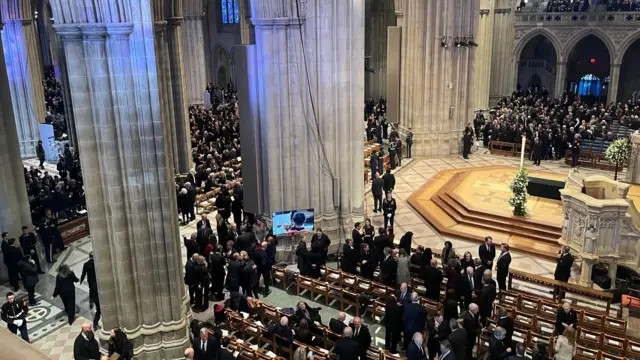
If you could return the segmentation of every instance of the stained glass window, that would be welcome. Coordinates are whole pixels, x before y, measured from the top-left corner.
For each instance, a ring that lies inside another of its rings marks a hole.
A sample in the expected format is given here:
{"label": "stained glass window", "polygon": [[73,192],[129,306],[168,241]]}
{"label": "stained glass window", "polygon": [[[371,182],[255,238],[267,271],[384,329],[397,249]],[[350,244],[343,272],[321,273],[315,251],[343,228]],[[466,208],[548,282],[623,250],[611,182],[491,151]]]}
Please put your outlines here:
{"label": "stained glass window", "polygon": [[577,93],[583,96],[591,96],[600,97],[600,89],[601,83],[600,79],[592,74],[587,74],[581,78],[578,84]]}
{"label": "stained glass window", "polygon": [[240,18],[239,9],[238,5],[237,0],[221,0],[221,4],[222,24],[236,24],[240,22]]}

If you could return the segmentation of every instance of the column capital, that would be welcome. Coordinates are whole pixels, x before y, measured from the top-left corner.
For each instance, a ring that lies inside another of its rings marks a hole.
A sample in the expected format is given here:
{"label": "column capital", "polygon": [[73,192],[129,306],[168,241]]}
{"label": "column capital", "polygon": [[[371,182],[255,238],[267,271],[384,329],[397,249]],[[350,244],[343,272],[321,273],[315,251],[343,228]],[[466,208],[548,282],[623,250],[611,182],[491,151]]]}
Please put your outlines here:
{"label": "column capital", "polygon": [[59,35],[63,42],[67,42],[82,41],[83,37],[82,31],[79,25],[73,24],[53,24],[53,28],[56,34]]}
{"label": "column capital", "polygon": [[107,35],[107,27],[103,24],[82,24],[79,26],[84,40],[94,41],[99,40],[105,40]]}
{"label": "column capital", "polygon": [[251,18],[251,21],[255,27],[260,28],[265,28],[277,26],[299,26],[305,24],[305,18],[270,18],[272,19],[264,18]]}
{"label": "column capital", "polygon": [[133,30],[133,23],[115,23],[106,25],[106,31],[109,36],[118,39],[128,39],[131,34],[132,34]]}
{"label": "column capital", "polygon": [[166,31],[168,22],[166,20],[163,20],[159,21],[154,21],[153,24],[154,32],[157,34]]}
{"label": "column capital", "polygon": [[171,18],[167,18],[167,21],[168,25],[173,27],[180,26],[183,22],[184,18],[182,17],[169,17]]}

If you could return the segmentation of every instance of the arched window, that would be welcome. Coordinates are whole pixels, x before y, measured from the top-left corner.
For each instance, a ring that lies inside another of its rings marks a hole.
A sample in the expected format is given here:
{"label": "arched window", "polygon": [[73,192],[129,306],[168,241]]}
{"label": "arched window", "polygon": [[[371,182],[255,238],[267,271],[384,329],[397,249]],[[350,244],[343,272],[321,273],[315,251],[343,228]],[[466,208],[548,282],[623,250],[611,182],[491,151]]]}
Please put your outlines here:
{"label": "arched window", "polygon": [[239,24],[240,20],[239,10],[237,0],[221,0],[221,4],[222,24]]}
{"label": "arched window", "polygon": [[576,93],[582,96],[592,96],[599,97],[601,89],[601,79],[592,74],[587,74],[581,78],[574,90]]}

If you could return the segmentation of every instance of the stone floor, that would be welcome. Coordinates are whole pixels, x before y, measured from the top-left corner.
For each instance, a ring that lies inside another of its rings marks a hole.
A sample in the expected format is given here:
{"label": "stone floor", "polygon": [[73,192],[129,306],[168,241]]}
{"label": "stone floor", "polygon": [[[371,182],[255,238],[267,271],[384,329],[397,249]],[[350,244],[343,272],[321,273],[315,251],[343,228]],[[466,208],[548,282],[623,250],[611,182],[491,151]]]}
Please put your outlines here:
{"label": "stone floor", "polygon": [[[38,306],[32,307],[28,319],[29,331],[32,342],[54,360],[72,359],[72,344],[80,329],[80,324],[93,318],[94,311],[89,309],[87,284],[76,284],[76,302],[78,315],[73,327],[67,324],[61,300],[52,298],[57,268],[61,263],[68,264],[80,278],[83,263],[88,260],[88,255],[92,248],[90,237],[86,237],[71,244],[62,254],[58,255],[58,260],[53,266],[44,268],[45,274],[40,276],[40,281],[36,287]],[[478,243],[441,236],[420,216],[406,203],[407,197],[421,186],[440,169],[495,165],[519,165],[519,159],[515,158],[490,155],[486,150],[480,149],[466,160],[459,156],[451,156],[436,158],[417,158],[412,161],[404,161],[401,169],[395,171],[396,177],[395,196],[399,202],[395,223],[397,241],[407,230],[414,233],[414,246],[423,245],[439,252],[446,240],[451,240],[457,253],[462,254],[468,250],[477,257]],[[514,252],[512,268],[552,278],[555,266],[554,262]],[[274,288],[272,294],[266,298],[267,302],[279,307],[295,307],[297,301],[310,299],[295,296]],[[560,161],[544,161],[539,169],[567,175],[570,168]],[[366,205],[366,213],[376,227],[382,226],[382,215],[373,213],[373,198],[367,188]],[[363,321],[368,324],[378,343],[384,342],[384,331],[373,319],[367,318]],[[321,308],[323,322],[328,323],[329,319],[336,316],[338,309],[314,303]],[[195,231],[196,221],[180,228],[181,236],[188,236]],[[208,312],[193,314],[196,318],[204,320],[213,317],[211,306]],[[583,169],[586,174],[601,174],[613,178],[613,173],[589,169]],[[53,163],[45,168],[53,174],[58,174]],[[4,294],[9,290],[6,284],[0,286],[0,294]],[[183,248],[183,261],[186,261],[186,252]],[[17,295],[26,295],[22,289]],[[27,161],[26,166],[35,165]],[[6,326],[5,322],[0,322],[0,326]],[[618,175],[624,177],[624,173]]]}

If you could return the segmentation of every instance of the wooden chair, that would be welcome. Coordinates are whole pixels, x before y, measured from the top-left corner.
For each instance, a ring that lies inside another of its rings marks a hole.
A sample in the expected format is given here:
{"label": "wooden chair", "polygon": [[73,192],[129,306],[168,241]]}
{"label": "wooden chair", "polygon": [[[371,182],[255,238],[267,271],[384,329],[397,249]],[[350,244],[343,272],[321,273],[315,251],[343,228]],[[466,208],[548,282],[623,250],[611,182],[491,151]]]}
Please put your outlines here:
{"label": "wooden chair", "polygon": [[263,328],[262,328],[252,320],[246,319],[242,322],[242,332],[244,336],[244,339],[253,338],[255,342],[257,342],[258,347],[262,346],[261,345],[261,339],[263,332]]}
{"label": "wooden chair", "polygon": [[617,336],[611,335],[605,332],[603,335],[603,344],[602,349],[608,353],[617,355],[621,355],[621,356],[625,354],[625,349],[626,343],[625,339]]}
{"label": "wooden chair", "polygon": [[260,309],[260,317],[261,321],[265,324],[268,324],[273,323],[278,324],[280,320],[280,317],[276,308],[276,307],[262,303]]}
{"label": "wooden chair", "polygon": [[512,308],[516,308],[518,307],[519,297],[517,293],[510,291],[504,290],[500,292],[499,297],[499,303],[508,306]]}
{"label": "wooden chair", "polygon": [[420,297],[420,304],[424,306],[427,313],[433,315],[437,313],[441,306],[441,303],[434,301],[436,300],[429,299],[422,297]]}
{"label": "wooden chair", "polygon": [[579,319],[579,326],[593,330],[602,331],[604,327],[604,321],[606,316],[602,314],[586,310],[582,310],[581,313],[582,313]]}
{"label": "wooden chair", "polygon": [[307,290],[308,290],[311,295],[312,300],[313,298],[313,279],[310,278],[299,274],[297,274],[296,277],[296,295],[300,297],[300,289]]}
{"label": "wooden chair", "polygon": [[358,283],[358,277],[354,275],[342,272],[342,279],[341,284],[344,289],[357,289]]}
{"label": "wooden chair", "polygon": [[482,358],[481,355],[489,351],[489,340],[491,335],[487,333],[483,332],[478,336],[477,353],[477,358]]}
{"label": "wooden chair", "polygon": [[612,354],[607,353],[601,350],[599,359],[602,360],[628,360],[628,359],[622,356],[620,356]]}
{"label": "wooden chair", "polygon": [[555,320],[557,316],[558,306],[558,304],[554,302],[542,299],[540,301],[540,306],[539,308],[538,315],[547,319]]}
{"label": "wooden chair", "polygon": [[598,331],[594,331],[589,329],[583,328],[579,328],[577,333],[576,340],[578,344],[582,345],[587,346],[593,349],[602,349],[602,333]]}
{"label": "wooden chair", "polygon": [[346,298],[347,293],[348,291],[337,285],[330,284],[328,285],[329,289],[328,296],[329,301],[333,301],[333,300],[337,301],[340,305],[340,310],[343,311],[350,305],[357,303],[357,301],[352,301]]}
{"label": "wooden chair", "polygon": [[533,330],[537,332],[538,333],[546,335],[553,336],[553,335],[555,331],[555,322],[538,315],[537,314],[534,318]]}
{"label": "wooden chair", "polygon": [[251,349],[251,347],[246,344],[237,344],[236,348],[237,346],[238,356],[235,358],[242,360],[252,360],[256,359],[255,353],[253,349]]}
{"label": "wooden chair", "polygon": [[383,284],[377,282],[373,282],[372,284],[373,288],[371,292],[374,296],[381,300],[386,301],[387,297],[391,294],[393,294],[395,290],[394,289]]}
{"label": "wooden chair", "polygon": [[325,267],[325,269],[324,280],[330,284],[340,284],[342,281],[342,272],[334,269]]}
{"label": "wooden chair", "polygon": [[514,319],[514,323],[515,327],[516,327],[529,330],[533,328],[534,326],[534,315],[518,310],[516,310]]}
{"label": "wooden chair", "polygon": [[538,314],[540,306],[539,300],[533,297],[522,294],[518,297],[518,310],[532,314]]}
{"label": "wooden chair", "polygon": [[277,266],[275,265],[273,266],[272,267],[272,277],[274,284],[282,284],[281,288],[286,291],[288,287],[288,284],[286,270],[284,267]]}
{"label": "wooden chair", "polygon": [[413,277],[411,279],[411,287],[420,297],[426,296],[426,288],[423,280]]}
{"label": "wooden chair", "polygon": [[529,338],[530,336],[530,332],[522,329],[514,329],[512,336],[513,341],[525,344]]}
{"label": "wooden chair", "polygon": [[370,293],[373,289],[373,283],[371,280],[360,277],[358,277],[356,290],[360,293]]}
{"label": "wooden chair", "polygon": [[287,355],[283,357],[287,358],[285,359],[290,359],[293,357],[294,351],[293,346],[294,345],[290,344],[287,346],[281,346],[280,344],[286,342],[286,339],[282,337],[277,334],[274,334],[274,342],[277,346],[277,350],[279,354],[280,353]]}
{"label": "wooden chair", "polygon": [[615,317],[605,316],[604,321],[603,332],[623,336],[627,335],[626,334],[627,324],[626,320],[614,318]]}
{"label": "wooden chair", "polygon": [[327,283],[325,281],[313,280],[313,291],[315,295],[319,295],[321,295],[324,299],[324,305],[328,305],[329,293],[329,287]]}
{"label": "wooden chair", "polygon": [[380,360],[382,356],[382,352],[380,348],[372,346],[371,346],[367,349],[366,354],[366,356],[368,360]]}
{"label": "wooden chair", "polygon": [[629,358],[630,359],[640,359],[640,342],[638,341],[633,340],[629,339],[626,339],[625,352],[625,356]]}
{"label": "wooden chair", "polygon": [[[373,301],[373,306],[372,313],[374,317],[378,317],[381,319],[380,320],[384,318],[385,314],[385,308],[386,304],[380,300],[376,299],[374,300]],[[398,320],[401,321],[401,319]]]}
{"label": "wooden chair", "polygon": [[230,332],[235,331],[237,331],[242,332],[242,328],[244,319],[241,315],[236,313],[232,311],[227,311],[225,312],[227,319],[227,325],[229,329]]}
{"label": "wooden chair", "polygon": [[576,356],[575,354],[574,360],[598,360],[600,355],[600,351],[597,349],[595,349],[587,347],[581,345],[577,345],[576,350]]}
{"label": "wooden chair", "polygon": [[324,334],[323,338],[324,342],[324,348],[330,351],[332,351],[335,346],[337,342],[342,336],[342,334],[338,334],[332,331],[327,327],[327,328],[322,329],[324,330]]}

